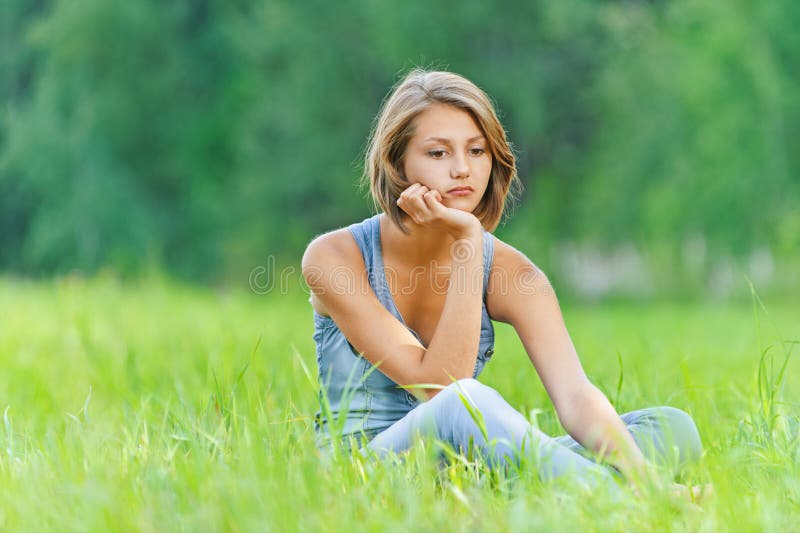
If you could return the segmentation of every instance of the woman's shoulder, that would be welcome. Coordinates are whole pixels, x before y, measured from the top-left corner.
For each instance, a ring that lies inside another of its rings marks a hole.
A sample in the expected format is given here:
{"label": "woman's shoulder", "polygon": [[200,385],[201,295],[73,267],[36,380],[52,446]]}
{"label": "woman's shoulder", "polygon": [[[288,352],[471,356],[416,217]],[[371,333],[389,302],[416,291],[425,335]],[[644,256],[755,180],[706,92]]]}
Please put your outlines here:
{"label": "woman's shoulder", "polygon": [[492,242],[491,246],[493,255],[492,260],[492,270],[496,270],[501,267],[516,255],[517,250],[512,246],[508,244],[493,234],[488,232],[485,233],[485,238],[489,238]]}
{"label": "woman's shoulder", "polygon": [[364,258],[359,240],[364,240],[369,233],[370,224],[377,223],[377,215],[355,223],[326,232],[313,238],[307,246],[302,259],[302,268],[304,275],[310,270],[328,269],[332,267],[346,267],[365,268]]}
{"label": "woman's shoulder", "polygon": [[493,267],[498,266],[503,267],[533,267],[539,270],[530,258],[522,251],[510,244],[489,233],[494,243],[494,256]]}
{"label": "woman's shoulder", "polygon": [[313,238],[307,246],[303,256],[302,263],[304,269],[311,264],[317,264],[324,262],[332,261],[336,264],[353,259],[360,258],[361,254],[352,232],[346,227],[336,229],[327,232]]}
{"label": "woman's shoulder", "polygon": [[366,267],[362,253],[352,229],[358,223],[326,232],[313,238],[307,246],[302,258],[301,265],[302,274],[310,290],[310,302],[317,313],[323,316],[329,316],[327,310],[322,302],[315,293],[323,294],[332,288],[330,283],[354,283],[360,278]]}
{"label": "woman's shoulder", "polygon": [[486,305],[492,319],[500,322],[509,323],[509,309],[521,302],[520,297],[525,297],[536,294],[544,294],[552,290],[548,277],[525,253],[513,246],[495,237],[495,252],[488,283]]}

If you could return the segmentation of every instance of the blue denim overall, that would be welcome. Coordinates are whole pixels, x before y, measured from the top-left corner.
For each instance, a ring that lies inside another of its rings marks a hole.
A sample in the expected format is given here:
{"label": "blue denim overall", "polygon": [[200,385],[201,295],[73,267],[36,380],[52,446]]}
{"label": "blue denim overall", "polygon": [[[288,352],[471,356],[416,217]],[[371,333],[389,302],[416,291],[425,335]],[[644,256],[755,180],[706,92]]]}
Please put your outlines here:
{"label": "blue denim overall", "polygon": [[[367,441],[403,417],[420,403],[414,396],[382,373],[365,358],[361,357],[345,337],[332,318],[314,312],[315,340],[318,367],[320,408],[315,415],[315,426],[318,447],[328,445],[332,434],[340,436],[347,447],[350,435],[360,442],[365,436]],[[379,214],[348,227],[362,253],[370,285],[381,303],[400,321],[405,324],[392,298],[385,274],[381,248]],[[493,354],[494,340],[494,327],[486,309],[486,290],[494,252],[494,241],[490,233],[484,230],[483,248],[484,268],[482,316],[479,349],[473,377],[477,377]],[[418,334],[406,325],[410,332],[424,345]],[[324,406],[325,397],[330,409],[328,413]],[[332,422],[335,429],[328,427]]]}

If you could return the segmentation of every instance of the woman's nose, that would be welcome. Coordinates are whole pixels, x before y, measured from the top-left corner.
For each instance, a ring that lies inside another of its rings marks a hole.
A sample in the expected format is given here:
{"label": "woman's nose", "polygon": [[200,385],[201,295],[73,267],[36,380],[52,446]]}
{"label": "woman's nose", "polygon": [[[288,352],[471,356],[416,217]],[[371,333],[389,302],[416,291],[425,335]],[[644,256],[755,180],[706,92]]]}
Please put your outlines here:
{"label": "woman's nose", "polygon": [[464,156],[456,156],[453,160],[453,164],[451,168],[451,177],[455,179],[469,177],[470,171],[469,164]]}

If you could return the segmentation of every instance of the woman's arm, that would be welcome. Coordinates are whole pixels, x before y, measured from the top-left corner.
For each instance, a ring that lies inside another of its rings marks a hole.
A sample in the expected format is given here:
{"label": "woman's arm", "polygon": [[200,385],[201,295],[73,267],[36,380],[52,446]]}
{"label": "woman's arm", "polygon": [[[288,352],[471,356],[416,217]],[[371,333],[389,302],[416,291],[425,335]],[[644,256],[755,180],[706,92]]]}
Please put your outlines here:
{"label": "woman's arm", "polygon": [[[479,220],[472,214],[443,206],[438,191],[429,191],[426,187],[414,185],[401,195],[400,207],[411,214],[417,224],[436,225],[453,236],[458,244],[453,249],[452,271],[444,308],[431,341],[427,347],[423,347],[404,325],[388,311],[378,299],[370,285],[361,253],[355,241],[346,229],[337,230],[317,238],[308,246],[302,260],[303,276],[313,294],[310,300],[317,310],[325,310],[356,350],[392,380],[401,385],[428,384],[449,385],[453,379],[471,377],[477,357],[481,322],[481,304],[483,293],[483,232]],[[429,398],[438,393],[440,389],[432,388],[410,392]]]}
{"label": "woman's arm", "polygon": [[516,330],[554,405],[560,422],[567,432],[586,448],[600,453],[629,479],[639,479],[644,472],[645,460],[622,421],[609,401],[586,377],[573,344],[565,326],[555,293],[547,277],[523,254],[512,247],[496,239],[495,254],[487,294],[487,310],[494,320],[511,324]]}

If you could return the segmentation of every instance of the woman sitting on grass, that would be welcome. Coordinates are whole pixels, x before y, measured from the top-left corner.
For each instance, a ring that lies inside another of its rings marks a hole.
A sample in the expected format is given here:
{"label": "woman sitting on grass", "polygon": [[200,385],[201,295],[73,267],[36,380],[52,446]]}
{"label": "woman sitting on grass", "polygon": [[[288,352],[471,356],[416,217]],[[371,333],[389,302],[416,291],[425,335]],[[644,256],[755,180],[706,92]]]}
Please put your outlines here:
{"label": "woman sitting on grass", "polygon": [[[410,449],[416,435],[434,437],[463,452],[470,442],[491,466],[517,465],[526,456],[545,480],[572,471],[585,478],[613,483],[612,469],[600,466],[593,459],[602,458],[629,480],[651,479],[652,463],[676,468],[701,456],[702,447],[695,424],[685,412],[669,407],[656,407],[618,415],[608,399],[587,379],[562,319],[559,304],[547,277],[522,253],[491,235],[501,218],[510,189],[518,184],[514,157],[490,99],[480,88],[458,74],[413,69],[396,87],[382,107],[366,154],[366,173],[373,198],[382,213],[315,238],[303,256],[303,276],[311,289],[322,404],[315,425],[321,444],[354,443],[379,455]],[[513,325],[553,403],[559,420],[570,436],[553,438],[536,429],[495,390],[475,380],[494,353],[493,320]]]}

